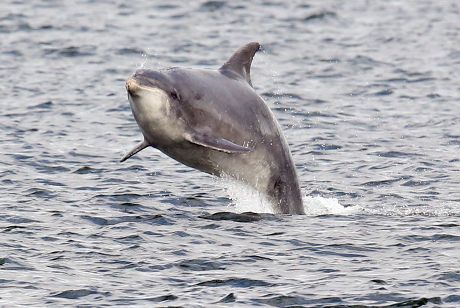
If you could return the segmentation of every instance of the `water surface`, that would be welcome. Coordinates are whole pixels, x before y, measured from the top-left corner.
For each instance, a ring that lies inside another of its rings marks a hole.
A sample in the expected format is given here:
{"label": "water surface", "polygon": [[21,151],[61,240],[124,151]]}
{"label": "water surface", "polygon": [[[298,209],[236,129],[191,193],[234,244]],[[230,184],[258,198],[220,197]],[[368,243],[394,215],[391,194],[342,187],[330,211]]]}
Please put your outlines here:
{"label": "water surface", "polygon": [[[0,185],[0,305],[5,306],[195,306],[212,307],[239,306],[345,306],[352,305],[413,307],[424,306],[458,307],[460,303],[460,111],[460,44],[460,5],[455,1],[288,1],[223,2],[219,1],[172,2],[168,1],[77,1],[73,6],[61,1],[5,1],[0,4]],[[117,161],[142,137],[131,114],[124,87],[125,79],[140,66],[155,68],[175,66],[217,69],[239,46],[251,41],[261,41],[265,51],[256,55],[252,70],[252,83],[277,116],[291,147],[305,198],[306,216],[276,216],[268,214],[230,214],[258,210],[258,202],[234,183],[217,180],[178,163],[151,148],[122,164]],[[239,197],[231,201],[229,194]]]}

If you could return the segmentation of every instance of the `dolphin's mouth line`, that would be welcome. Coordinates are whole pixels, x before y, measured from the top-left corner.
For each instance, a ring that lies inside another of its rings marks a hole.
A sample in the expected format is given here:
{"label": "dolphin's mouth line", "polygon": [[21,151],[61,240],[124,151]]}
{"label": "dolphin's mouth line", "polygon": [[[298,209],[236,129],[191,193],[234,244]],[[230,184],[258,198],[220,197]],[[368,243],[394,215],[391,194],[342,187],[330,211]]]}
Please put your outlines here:
{"label": "dolphin's mouth line", "polygon": [[137,90],[142,90],[152,92],[157,89],[161,90],[163,91],[165,90],[162,90],[162,89],[158,87],[154,87],[142,86],[138,85],[136,89]]}
{"label": "dolphin's mouth line", "polygon": [[163,90],[159,87],[148,87],[139,85],[138,87],[139,89],[152,92],[157,89],[162,91],[167,92]]}
{"label": "dolphin's mouth line", "polygon": [[126,82],[126,86],[125,86],[128,93],[128,94],[136,96],[140,96],[135,93],[140,90],[151,92],[152,92],[156,90],[160,90],[165,92],[166,94],[167,92],[168,91],[164,91],[161,87],[157,86],[149,86],[143,85],[140,83],[135,79],[131,78]]}

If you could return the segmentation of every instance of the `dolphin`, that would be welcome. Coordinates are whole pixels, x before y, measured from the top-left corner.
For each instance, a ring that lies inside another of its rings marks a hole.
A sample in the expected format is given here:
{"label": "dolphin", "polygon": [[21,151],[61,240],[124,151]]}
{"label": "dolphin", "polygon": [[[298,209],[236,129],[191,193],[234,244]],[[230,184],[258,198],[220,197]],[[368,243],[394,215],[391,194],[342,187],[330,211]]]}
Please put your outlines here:
{"label": "dolphin", "polygon": [[288,144],[274,115],[252,86],[250,74],[251,63],[255,54],[260,48],[260,43],[252,42],[238,49],[223,66],[216,70],[201,69],[171,68],[159,71],[143,69],[137,70],[125,83],[133,115],[143,135],[144,139],[121,159],[122,162],[144,149],[151,146],[161,151],[170,157],[188,166],[219,177],[227,176],[243,182],[261,193],[272,205],[274,214],[305,214],[297,175]]}

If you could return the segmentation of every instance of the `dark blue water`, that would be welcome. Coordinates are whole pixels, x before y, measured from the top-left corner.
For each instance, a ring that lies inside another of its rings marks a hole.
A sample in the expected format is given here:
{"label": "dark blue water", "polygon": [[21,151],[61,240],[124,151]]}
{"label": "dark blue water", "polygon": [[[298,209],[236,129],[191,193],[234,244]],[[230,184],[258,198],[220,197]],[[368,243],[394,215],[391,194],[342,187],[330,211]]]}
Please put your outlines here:
{"label": "dark blue water", "polygon": [[[460,7],[457,1],[261,1],[241,2],[209,1],[184,2],[156,1],[32,1],[8,0],[0,2],[0,188],[0,306],[181,306],[224,307],[267,306],[344,307],[352,305],[410,307],[460,307]],[[141,66],[154,68],[176,66],[216,69],[240,46],[250,41],[261,41],[265,51],[256,55],[252,70],[252,83],[280,120],[299,172],[307,216],[277,216],[269,214],[237,214],[245,211],[264,212],[257,200],[239,184],[220,180],[182,165],[151,148],[122,164],[117,161],[142,137],[131,114],[124,87],[125,79]]]}

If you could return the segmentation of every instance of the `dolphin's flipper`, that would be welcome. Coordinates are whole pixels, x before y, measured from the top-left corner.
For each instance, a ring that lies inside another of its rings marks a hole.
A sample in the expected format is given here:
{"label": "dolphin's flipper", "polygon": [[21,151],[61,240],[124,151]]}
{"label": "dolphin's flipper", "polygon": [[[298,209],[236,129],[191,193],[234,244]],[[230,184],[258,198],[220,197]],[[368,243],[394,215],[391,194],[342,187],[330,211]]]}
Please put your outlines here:
{"label": "dolphin's flipper", "polygon": [[187,133],[184,136],[186,140],[192,143],[209,148],[219,151],[230,153],[246,153],[252,151],[250,148],[238,145],[226,139],[217,137],[218,138],[205,134],[195,133],[191,134]]}
{"label": "dolphin's flipper", "polygon": [[149,146],[151,145],[144,139],[144,140],[137,145],[121,159],[120,162],[123,162],[137,153]]}
{"label": "dolphin's flipper", "polygon": [[247,44],[236,51],[231,57],[220,69],[221,72],[229,71],[233,71],[239,75],[243,78],[252,86],[250,75],[250,69],[253,58],[255,54],[260,48],[260,44],[256,42],[252,42]]}

